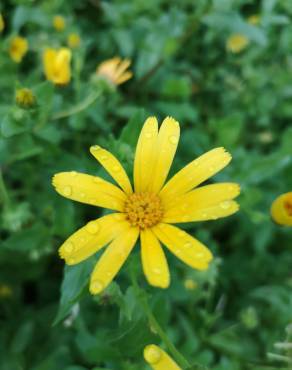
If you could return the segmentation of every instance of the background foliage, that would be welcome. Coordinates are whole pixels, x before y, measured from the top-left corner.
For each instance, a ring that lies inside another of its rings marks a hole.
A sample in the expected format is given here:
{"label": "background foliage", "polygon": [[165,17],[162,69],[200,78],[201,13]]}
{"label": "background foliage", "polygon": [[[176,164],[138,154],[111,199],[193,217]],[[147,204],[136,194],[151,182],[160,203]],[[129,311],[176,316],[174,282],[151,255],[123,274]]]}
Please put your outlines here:
{"label": "background foliage", "polygon": [[[272,200],[281,193],[292,190],[292,123],[292,5],[290,0],[245,1],[241,0],[196,0],[169,1],[159,0],[67,1],[8,0],[1,3],[0,10],[5,18],[5,29],[0,37],[0,159],[1,165],[0,338],[0,370],[24,369],[41,370],[63,369],[68,370],[102,369],[129,370],[147,369],[142,356],[143,347],[150,343],[162,344],[142,310],[139,296],[131,284],[130,271],[135,271],[140,285],[146,291],[157,319],[177,347],[193,364],[198,363],[215,370],[272,369],[290,366],[266,352],[285,353],[274,348],[274,343],[284,341],[289,331],[285,329],[291,320],[292,304],[291,250],[292,240],[291,229],[277,226],[270,219],[269,210]],[[88,275],[96,257],[75,267],[64,268],[56,249],[73,231],[101,214],[99,209],[71,202],[56,194],[51,185],[51,176],[58,171],[74,170],[98,175],[102,171],[88,151],[91,145],[98,143],[116,153],[130,173],[136,140],[144,118],[154,114],[161,119],[170,114],[181,122],[182,136],[173,170],[178,169],[195,157],[216,146],[225,146],[233,155],[232,164],[215,178],[219,181],[228,180],[240,182],[242,188],[241,211],[230,218],[187,226],[190,232],[208,245],[217,257],[208,272],[200,273],[193,271],[169,255],[172,277],[171,287],[165,291],[150,288],[142,277],[138,246],[116,280],[101,297],[91,297],[88,292]],[[81,35],[81,46],[73,51],[73,80],[66,88],[55,87],[44,79],[41,63],[41,54],[44,47],[65,45],[68,33],[74,31]],[[134,78],[118,89],[106,90],[94,82],[93,76],[97,63],[116,55],[131,58]],[[7,51],[9,40],[16,33],[29,39],[29,51],[20,65],[13,63]],[[15,89],[21,86],[31,88],[37,98],[37,107],[26,111],[14,103]],[[250,44],[239,54],[228,53],[225,46],[227,38],[234,33],[240,33],[248,37]],[[59,13],[66,18],[66,30],[57,33],[52,26],[52,17]],[[260,14],[260,25],[250,25],[246,19],[253,14]],[[189,291],[185,288],[185,279],[193,279],[197,288]],[[77,106],[79,112],[70,115],[71,109]]]}

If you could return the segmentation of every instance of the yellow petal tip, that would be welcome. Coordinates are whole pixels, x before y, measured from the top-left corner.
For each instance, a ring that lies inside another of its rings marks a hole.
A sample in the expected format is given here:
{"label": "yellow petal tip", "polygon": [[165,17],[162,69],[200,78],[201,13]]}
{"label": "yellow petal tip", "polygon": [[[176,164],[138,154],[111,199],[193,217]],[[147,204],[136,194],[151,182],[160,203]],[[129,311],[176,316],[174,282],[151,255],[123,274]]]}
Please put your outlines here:
{"label": "yellow petal tip", "polygon": [[159,362],[162,356],[162,353],[158,346],[152,344],[147,346],[146,346],[144,350],[144,355],[145,361],[149,363],[150,364],[155,364]]}

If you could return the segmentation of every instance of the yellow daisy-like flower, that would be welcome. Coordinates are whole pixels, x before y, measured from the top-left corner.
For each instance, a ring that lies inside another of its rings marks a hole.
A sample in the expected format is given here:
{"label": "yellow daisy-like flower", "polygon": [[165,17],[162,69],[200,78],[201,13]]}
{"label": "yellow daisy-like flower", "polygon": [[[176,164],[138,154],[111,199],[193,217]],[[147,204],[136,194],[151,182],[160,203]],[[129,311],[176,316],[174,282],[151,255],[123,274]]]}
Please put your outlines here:
{"label": "yellow daisy-like flower", "polygon": [[130,79],[133,75],[132,72],[131,72],[127,70],[131,63],[132,62],[128,59],[122,60],[121,58],[117,57],[113,58],[105,61],[98,66],[96,71],[97,75],[101,76],[105,78],[115,85],[119,85],[125,82]]}
{"label": "yellow daisy-like flower", "polygon": [[2,32],[4,30],[5,26],[4,18],[3,17],[1,13],[0,14],[0,32]]}
{"label": "yellow daisy-like flower", "polygon": [[65,29],[66,23],[65,18],[59,15],[55,15],[57,16],[54,16],[53,21],[53,27],[59,32],[63,31]]}
{"label": "yellow daisy-like flower", "polygon": [[43,60],[44,72],[47,79],[55,84],[60,85],[64,85],[69,83],[71,78],[71,69],[70,65],[71,57],[71,53],[70,49],[66,48],[55,49],[49,48],[44,51],[43,56]]}
{"label": "yellow daisy-like flower", "polygon": [[15,95],[15,100],[18,105],[23,108],[30,108],[36,105],[36,99],[33,93],[30,89],[26,88],[20,88],[22,89],[17,89]]}
{"label": "yellow daisy-like flower", "polygon": [[150,365],[153,370],[182,370],[167,353],[157,346],[153,344],[149,345],[144,348],[144,358],[146,362]]}
{"label": "yellow daisy-like flower", "polygon": [[227,39],[226,46],[227,50],[232,52],[233,53],[238,53],[245,49],[248,45],[249,44],[249,40],[245,35],[239,34],[233,34]]}
{"label": "yellow daisy-like flower", "polygon": [[191,162],[165,183],[178,145],[180,133],[179,123],[169,116],[164,120],[159,131],[156,117],[151,117],[146,120],[140,134],[136,149],[134,164],[134,191],[126,173],[119,161],[111,153],[97,145],[90,148],[91,153],[116,182],[118,186],[112,184],[102,178],[74,172],[65,172],[54,175],[53,181],[56,191],[65,197],[76,201],[110,209],[116,212],[90,222],[70,237],[59,249],[60,256],[70,265],[79,263],[109,244],[93,271],[90,282],[90,290],[93,295],[104,290],[114,278],[131,252],[140,235],[142,264],[147,280],[151,285],[163,288],[168,287],[170,280],[168,265],[161,243],[165,245],[175,256],[191,267],[201,270],[206,270],[213,256],[207,247],[187,233],[172,224],[177,223],[211,220],[231,215],[239,209],[238,204],[233,200],[241,191],[236,183],[224,183],[208,185],[194,189],[199,185],[225,167],[231,161],[231,155],[222,148],[213,149]]}
{"label": "yellow daisy-like flower", "polygon": [[70,33],[67,39],[67,43],[70,48],[76,48],[80,46],[81,41],[80,36],[76,33]]}
{"label": "yellow daisy-like flower", "polygon": [[252,25],[258,25],[260,23],[261,19],[260,15],[255,15],[257,14],[253,15],[252,15],[248,17],[247,22]]}
{"label": "yellow daisy-like flower", "polygon": [[16,36],[12,38],[9,45],[9,54],[12,60],[17,63],[20,63],[27,52],[28,50],[28,43],[26,39],[22,37],[18,36]]}
{"label": "yellow daisy-like flower", "polygon": [[281,225],[292,226],[292,192],[288,192],[283,194],[276,198],[271,207],[271,213],[273,220],[277,223]]}

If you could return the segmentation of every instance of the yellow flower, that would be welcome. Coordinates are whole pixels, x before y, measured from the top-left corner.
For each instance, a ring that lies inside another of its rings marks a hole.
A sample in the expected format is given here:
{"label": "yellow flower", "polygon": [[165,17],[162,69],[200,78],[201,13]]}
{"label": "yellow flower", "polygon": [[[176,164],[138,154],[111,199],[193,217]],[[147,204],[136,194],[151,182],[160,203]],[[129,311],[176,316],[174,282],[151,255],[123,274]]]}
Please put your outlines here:
{"label": "yellow flower", "polygon": [[76,33],[70,33],[67,40],[67,43],[70,48],[76,48],[80,46],[81,41],[80,36]]}
{"label": "yellow flower", "polygon": [[131,63],[132,62],[128,59],[123,60],[118,57],[116,57],[105,61],[98,66],[96,71],[97,75],[101,76],[105,78],[115,85],[118,85],[123,83],[130,79],[133,75],[132,72],[128,71],[127,70]]}
{"label": "yellow flower", "polygon": [[144,358],[146,362],[150,365],[153,370],[182,370],[167,353],[157,346],[153,344],[149,345],[144,348]]}
{"label": "yellow flower", "polygon": [[33,107],[36,103],[36,101],[35,97],[30,89],[26,88],[21,88],[16,91],[15,98],[17,104],[23,108],[29,108]]}
{"label": "yellow flower", "polygon": [[191,290],[189,291],[195,290],[198,286],[197,282],[195,280],[191,279],[186,279],[184,282],[184,286],[186,290]]}
{"label": "yellow flower", "polygon": [[55,15],[57,16],[54,16],[53,21],[53,26],[55,29],[56,30],[60,32],[64,30],[66,25],[66,23],[65,18],[59,15]]}
{"label": "yellow flower", "polygon": [[0,12],[0,31],[1,33],[4,29],[5,27],[5,23],[2,15]]}
{"label": "yellow flower", "polygon": [[247,22],[252,25],[258,25],[260,23],[261,19],[262,18],[258,15],[252,15],[248,17]]}
{"label": "yellow flower", "polygon": [[276,198],[271,207],[271,214],[274,221],[279,224],[288,226],[292,226],[292,192],[288,192],[283,194]]}
{"label": "yellow flower", "polygon": [[239,186],[234,183],[224,183],[207,185],[194,189],[199,185],[225,167],[231,161],[231,155],[222,148],[213,149],[190,163],[176,174],[167,183],[166,180],[179,142],[180,130],[179,123],[170,117],[165,118],[159,130],[156,117],[150,117],[145,122],[138,140],[134,162],[134,191],[126,173],[119,161],[111,153],[97,145],[90,148],[91,153],[116,182],[117,186],[99,177],[74,172],[64,172],[54,175],[53,184],[57,192],[67,198],[84,203],[113,210],[115,212],[90,222],[71,236],[59,249],[60,256],[70,265],[77,264],[95,253],[108,244],[108,246],[95,267],[91,276],[90,289],[92,294],[100,293],[109,285],[126,260],[140,235],[142,264],[144,272],[149,283],[154,286],[165,288],[169,286],[170,276],[167,261],[161,243],[165,245],[174,255],[188,265],[199,270],[206,270],[212,258],[212,254],[207,247],[186,232],[171,224],[198,221],[212,220],[231,215],[239,209],[238,204],[233,200],[240,192]]}
{"label": "yellow flower", "polygon": [[9,47],[9,54],[12,60],[17,63],[20,63],[25,54],[27,53],[28,49],[28,43],[26,39],[22,37],[18,36],[16,36],[11,39]]}
{"label": "yellow flower", "polygon": [[245,35],[239,34],[233,34],[227,39],[226,46],[227,50],[231,51],[233,53],[238,53],[245,49],[248,45],[249,44],[249,40]]}
{"label": "yellow flower", "polygon": [[71,53],[70,49],[66,48],[54,49],[49,48],[44,51],[43,56],[43,61],[44,71],[46,78],[54,83],[59,85],[63,85],[69,83],[71,78],[71,69],[70,65],[71,57]]}
{"label": "yellow flower", "polygon": [[0,283],[0,298],[6,298],[12,296],[13,291],[12,290],[8,285]]}

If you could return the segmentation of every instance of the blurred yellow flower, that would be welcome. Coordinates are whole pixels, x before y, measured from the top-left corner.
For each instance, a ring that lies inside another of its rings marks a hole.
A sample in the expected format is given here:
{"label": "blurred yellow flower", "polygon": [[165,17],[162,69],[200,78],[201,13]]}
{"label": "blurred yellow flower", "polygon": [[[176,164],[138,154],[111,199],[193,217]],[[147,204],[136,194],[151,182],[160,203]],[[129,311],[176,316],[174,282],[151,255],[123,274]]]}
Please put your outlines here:
{"label": "blurred yellow flower", "polygon": [[55,49],[49,48],[44,51],[43,56],[43,60],[44,72],[47,79],[58,85],[64,85],[69,83],[71,78],[71,69],[70,65],[71,57],[71,53],[70,49],[66,48]]}
{"label": "blurred yellow flower", "polygon": [[116,157],[106,150],[97,145],[90,148],[91,153],[116,182],[117,186],[99,177],[75,172],[64,172],[56,174],[53,178],[53,185],[62,196],[79,202],[110,209],[115,212],[90,222],[67,239],[59,250],[60,256],[70,265],[74,265],[86,259],[107,245],[109,245],[97,263],[91,276],[90,289],[92,294],[99,294],[110,284],[128,257],[134,247],[139,236],[141,241],[141,253],[143,269],[148,282],[155,287],[168,288],[170,281],[169,268],[161,243],[165,245],[174,255],[188,265],[199,270],[207,270],[213,255],[206,246],[186,232],[171,224],[211,220],[228,216],[236,212],[240,206],[232,199],[238,196],[240,191],[237,183],[221,183],[196,187],[224,168],[231,160],[231,155],[222,148],[213,149],[194,160],[166,182],[179,140],[180,132],[179,123],[170,117],[165,118],[159,130],[157,119],[149,116],[142,129],[137,144],[134,162],[134,190],[124,169]]}
{"label": "blurred yellow flower", "polygon": [[5,23],[2,15],[0,12],[0,31],[1,33],[4,29],[5,27]]}
{"label": "blurred yellow flower", "polygon": [[23,60],[22,59],[27,52],[28,50],[28,43],[26,39],[22,37],[18,36],[16,36],[12,38],[9,45],[9,54],[11,58],[14,62],[19,63]]}
{"label": "blurred yellow flower", "polygon": [[16,90],[15,98],[16,102],[20,107],[25,108],[29,108],[33,107],[36,103],[36,101],[35,97],[33,93],[30,89],[26,88],[22,88]]}
{"label": "blurred yellow flower", "polygon": [[96,71],[97,75],[101,76],[105,78],[115,85],[118,85],[123,83],[130,79],[133,75],[132,72],[128,71],[127,70],[131,63],[132,62],[128,59],[122,60],[121,58],[117,57],[113,58],[105,61],[98,66]]}
{"label": "blurred yellow flower", "polygon": [[67,43],[70,48],[76,48],[80,46],[81,41],[80,36],[76,33],[70,33],[67,39]]}
{"label": "blurred yellow flower", "polygon": [[261,19],[260,15],[252,15],[248,17],[247,22],[252,25],[258,25],[260,23]]}
{"label": "blurred yellow flower", "polygon": [[197,282],[195,280],[188,278],[190,279],[186,279],[184,282],[184,286],[186,290],[191,290],[189,291],[195,290],[198,286]]}
{"label": "blurred yellow flower", "polygon": [[144,358],[145,360],[150,366],[153,370],[182,370],[167,353],[157,346],[157,345],[152,344],[147,346],[144,349]]}
{"label": "blurred yellow flower", "polygon": [[57,16],[54,16],[53,21],[53,26],[55,29],[56,30],[60,32],[64,30],[66,25],[66,23],[65,18],[59,15],[55,15]]}
{"label": "blurred yellow flower", "polygon": [[283,194],[276,198],[271,207],[271,213],[273,220],[277,223],[281,225],[292,226],[292,192],[288,192]]}
{"label": "blurred yellow flower", "polygon": [[13,292],[11,288],[8,285],[0,283],[0,298],[6,298],[12,296]]}
{"label": "blurred yellow flower", "polygon": [[227,39],[226,46],[227,50],[232,52],[233,53],[238,53],[245,49],[248,45],[249,44],[249,40],[245,35],[239,34],[233,34]]}

